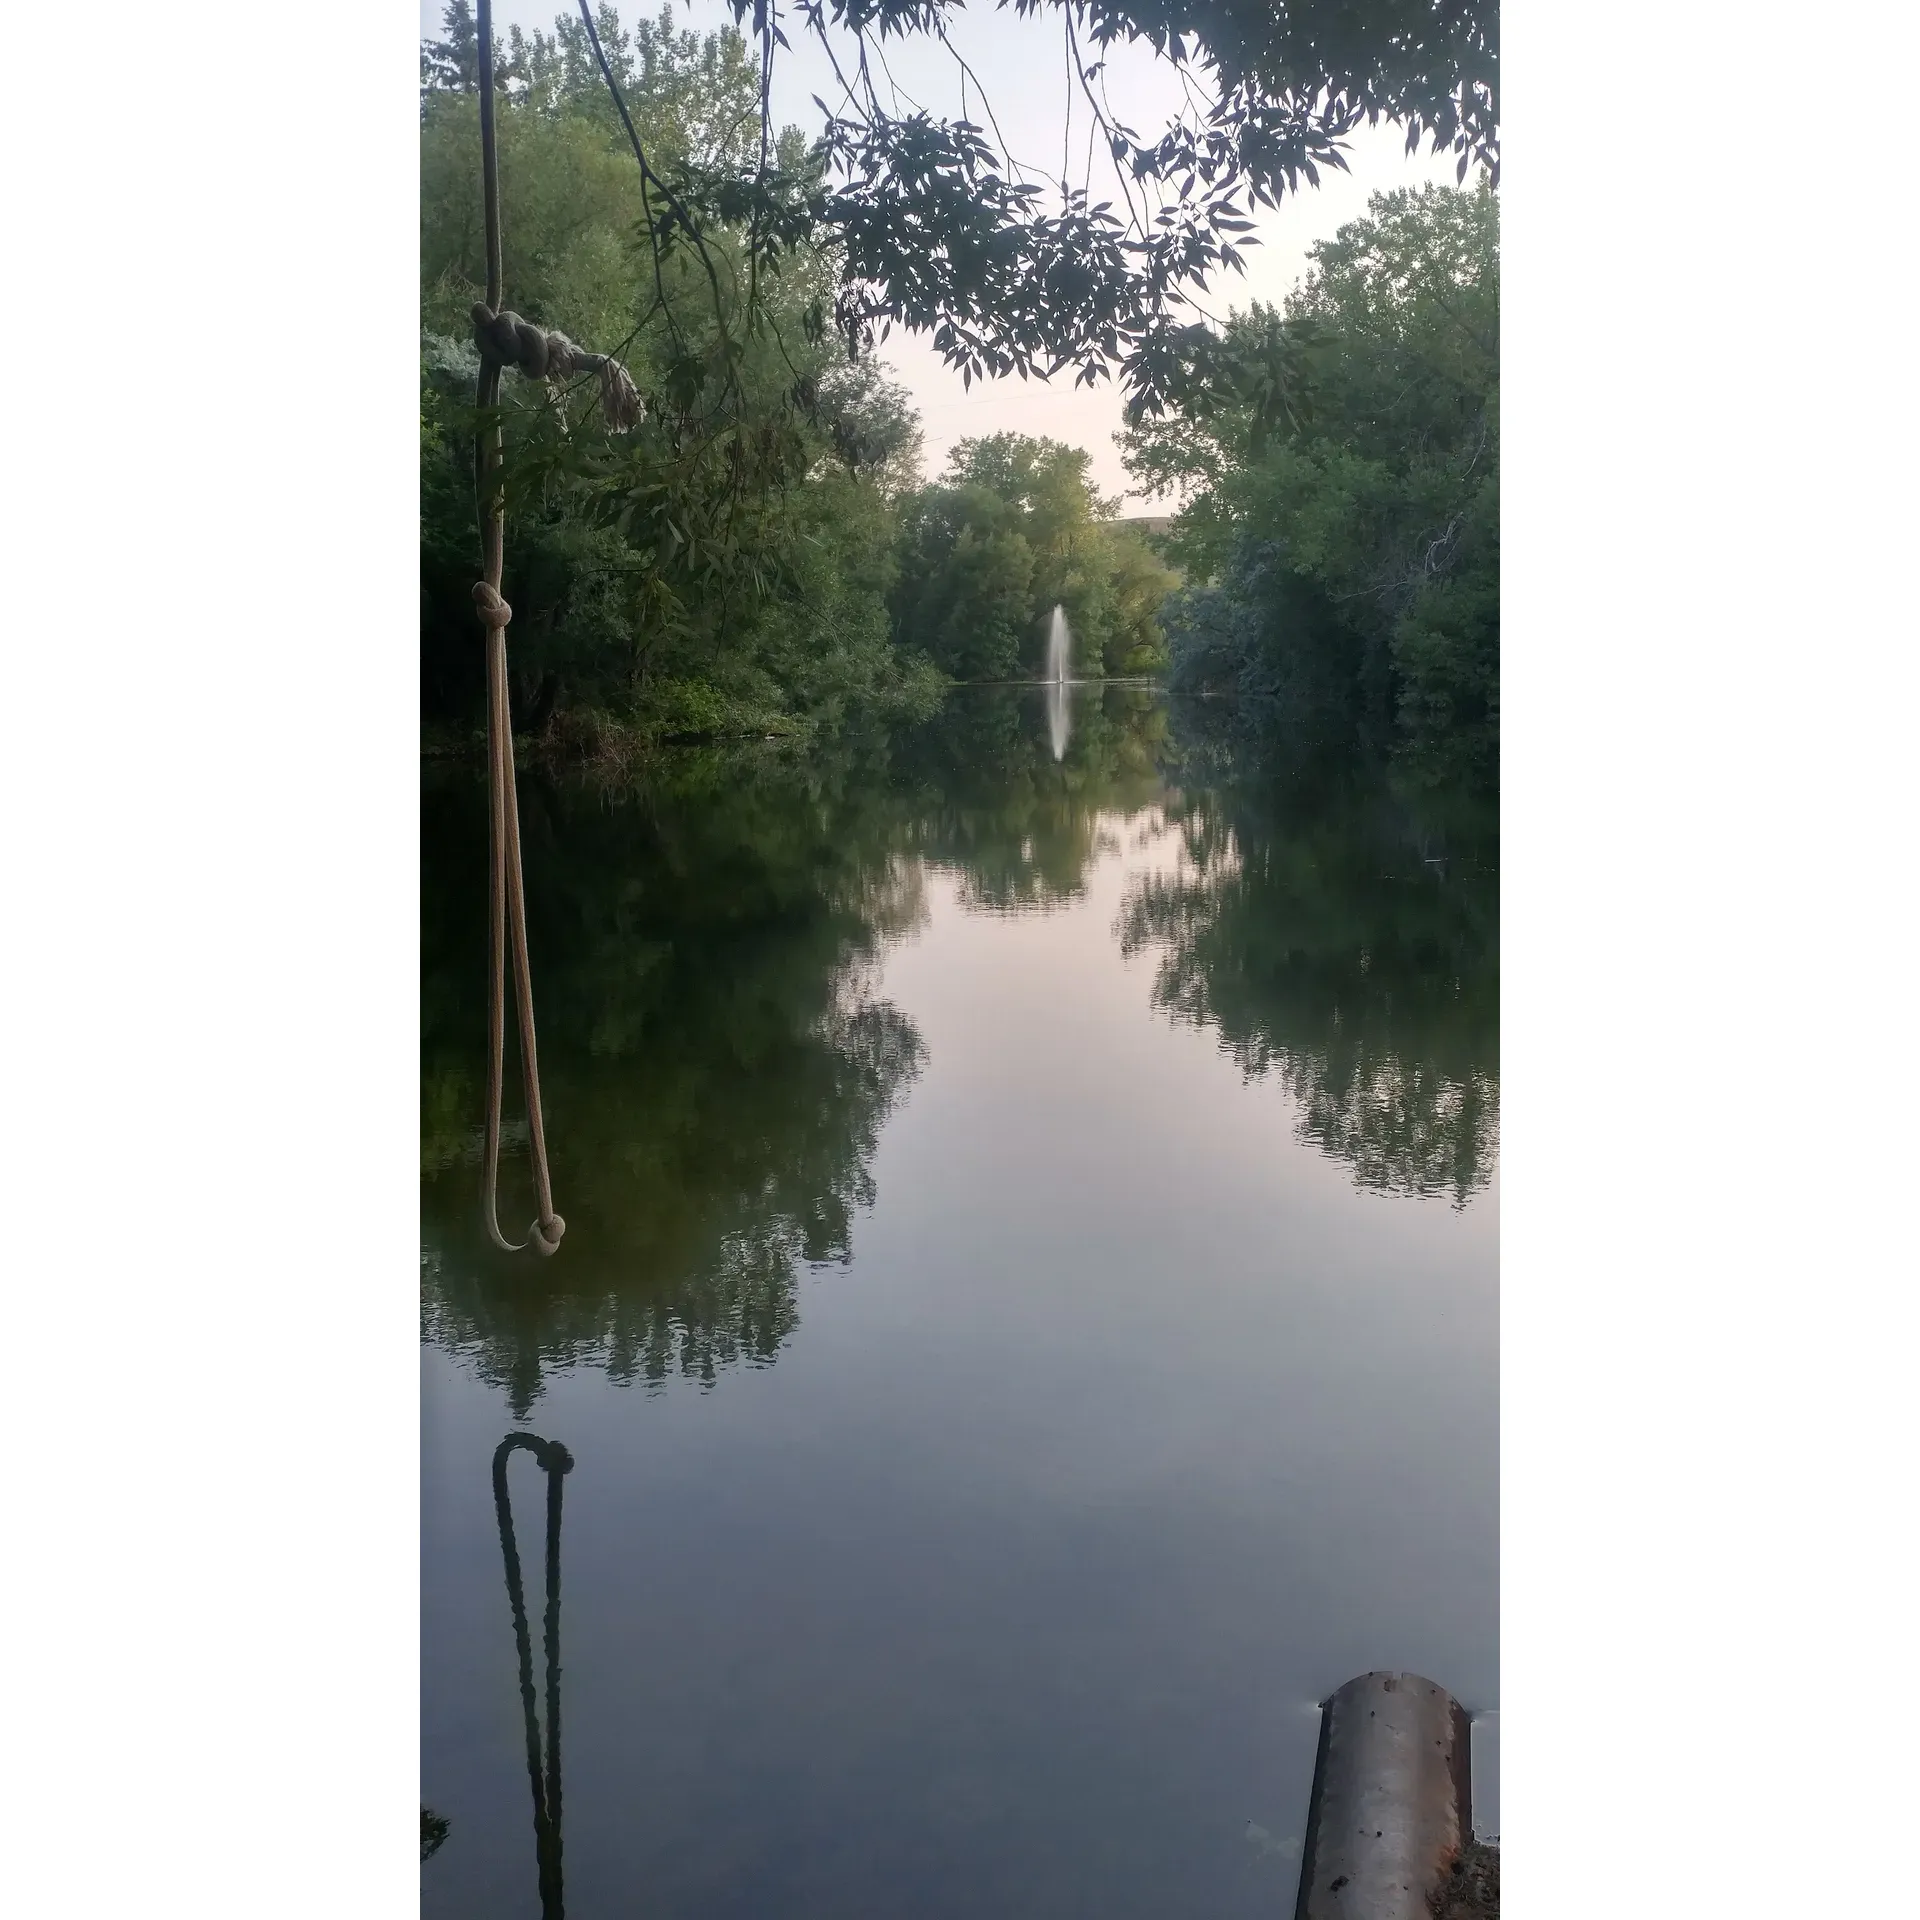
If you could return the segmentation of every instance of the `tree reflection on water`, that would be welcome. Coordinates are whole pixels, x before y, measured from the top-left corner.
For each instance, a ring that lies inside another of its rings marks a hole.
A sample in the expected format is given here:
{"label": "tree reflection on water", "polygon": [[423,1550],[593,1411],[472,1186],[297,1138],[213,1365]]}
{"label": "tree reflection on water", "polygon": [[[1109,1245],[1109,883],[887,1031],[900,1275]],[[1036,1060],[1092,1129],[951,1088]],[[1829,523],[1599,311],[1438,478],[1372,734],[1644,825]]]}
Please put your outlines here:
{"label": "tree reflection on water", "polygon": [[484,1025],[478,967],[485,900],[485,821],[465,781],[430,786],[426,799],[423,1209],[428,1335],[470,1356],[524,1417],[547,1370],[589,1360],[619,1380],[714,1379],[726,1365],[769,1362],[796,1325],[796,1270],[849,1258],[852,1215],[874,1199],[867,1167],[883,1122],[921,1068],[925,1047],[910,1021],[871,990],[878,954],[924,914],[917,870],[890,849],[886,811],[862,781],[680,756],[665,779],[619,797],[529,783],[526,831],[531,938],[539,984],[541,1057],[556,1177],[569,1223],[566,1259],[532,1265],[491,1253],[475,1229],[473,1195]]}
{"label": "tree reflection on water", "polygon": [[1449,1195],[1460,1207],[1490,1183],[1498,1149],[1498,880],[1494,812],[1486,802],[1394,789],[1342,772],[1280,780],[1255,752],[1222,750],[1203,737],[1188,744],[1185,787],[1167,809],[1181,829],[1185,856],[1179,871],[1142,877],[1131,887],[1116,929],[1124,951],[1159,955],[1153,999],[1174,1021],[1213,1029],[1247,1076],[1276,1076],[1299,1104],[1301,1138],[1351,1165],[1358,1186],[1388,1194]]}
{"label": "tree reflection on water", "polygon": [[1489,1182],[1498,1140],[1496,847],[1488,814],[1354,780],[1278,783],[1258,750],[1223,745],[1149,691],[1080,688],[1065,758],[1054,761],[1042,704],[1030,690],[967,693],[924,726],[812,748],[668,755],[620,793],[526,777],[523,828],[548,1127],[567,1240],[552,1262],[517,1261],[486,1246],[474,1207],[485,1040],[486,821],[483,790],[466,771],[433,774],[423,797],[423,1256],[427,1336],[466,1357],[524,1419],[552,1369],[588,1363],[622,1382],[715,1381],[728,1366],[770,1364],[798,1324],[800,1272],[850,1260],[856,1216],[876,1199],[870,1167],[882,1129],[928,1062],[922,1035],[876,988],[886,950],[925,923],[928,872],[953,874],[965,911],[1033,914],[1072,905],[1126,820],[1146,813],[1181,836],[1182,869],[1135,881],[1115,929],[1124,952],[1158,955],[1154,1001],[1175,1020],[1215,1030],[1246,1074],[1277,1076],[1299,1103],[1301,1134],[1379,1192],[1470,1197]]}

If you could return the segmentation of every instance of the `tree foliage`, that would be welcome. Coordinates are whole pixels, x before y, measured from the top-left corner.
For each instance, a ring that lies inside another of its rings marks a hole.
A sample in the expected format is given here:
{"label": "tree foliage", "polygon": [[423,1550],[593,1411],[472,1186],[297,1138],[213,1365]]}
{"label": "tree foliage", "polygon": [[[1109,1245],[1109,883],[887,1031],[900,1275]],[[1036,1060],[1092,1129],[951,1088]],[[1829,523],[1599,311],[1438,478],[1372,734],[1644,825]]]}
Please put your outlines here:
{"label": "tree foliage", "polygon": [[1040,672],[1051,609],[1063,607],[1073,632],[1073,672],[1089,677],[1146,671],[1163,664],[1157,614],[1174,581],[1137,534],[1112,519],[1114,503],[1103,500],[1087,479],[1090,457],[1085,451],[1046,439],[1005,433],[958,443],[941,484],[924,489],[903,504],[899,574],[893,602],[895,631],[903,643],[925,650],[944,671],[964,680],[1034,677]]}
{"label": "tree foliage", "polygon": [[[646,237],[660,257],[705,252],[716,228],[732,223],[750,257],[772,261],[804,240],[835,260],[831,318],[856,350],[883,339],[896,324],[925,335],[964,377],[1072,374],[1077,383],[1121,378],[1135,419],[1215,385],[1270,388],[1277,420],[1286,414],[1283,364],[1243,365],[1245,341],[1222,337],[1195,302],[1214,277],[1243,268],[1254,212],[1345,166],[1343,143],[1357,126],[1388,121],[1405,128],[1409,150],[1424,141],[1498,174],[1498,23],[1494,0],[1013,0],[1016,13],[1060,17],[1066,83],[1081,99],[1104,172],[1039,179],[1007,150],[979,75],[953,50],[958,113],[903,108],[890,84],[875,82],[889,38],[924,35],[946,45],[961,0],[731,0],[735,21],[750,32],[759,111],[718,126],[751,126],[750,152],[729,141],[669,143],[654,165]],[[614,85],[644,85],[655,38],[614,58],[618,19],[604,3],[592,19],[586,2],[550,36],[512,36],[501,60],[502,89],[540,103],[584,89],[597,31]],[[810,147],[782,149],[768,115],[772,72],[793,25],[827,51],[837,82]],[[1105,54],[1118,43],[1144,44],[1184,74],[1192,105],[1158,131],[1120,124],[1105,102]],[[423,53],[423,88],[456,89],[476,85],[475,30],[465,0],[452,0],[444,38]]]}
{"label": "tree foliage", "polygon": [[[510,538],[505,591],[514,608],[521,709],[533,725],[566,704],[643,717],[671,732],[758,726],[785,712],[823,712],[923,681],[930,670],[890,646],[884,602],[892,565],[892,498],[918,478],[918,427],[902,391],[870,363],[849,368],[817,320],[834,282],[832,263],[809,241],[781,251],[724,219],[666,246],[654,180],[741,169],[756,156],[760,85],[739,34],[676,31],[669,11],[629,32],[603,7],[591,41],[584,23],[560,18],[552,35],[512,35],[496,72],[506,294],[516,313],[626,361],[644,400],[634,429],[611,434],[600,424],[591,380],[578,391],[510,378],[502,391]],[[464,0],[454,0],[442,40],[425,49],[422,129],[423,469],[423,627],[426,712],[449,719],[470,712],[479,692],[468,587],[473,575],[474,354],[467,315],[485,280],[474,29]],[[599,64],[603,54],[654,171],[642,172]],[[771,165],[802,165],[798,135],[779,140]]]}
{"label": "tree foliage", "polygon": [[[1342,142],[1358,125],[1388,120],[1405,127],[1410,151],[1422,141],[1498,171],[1498,28],[1492,0],[1225,0],[1013,0],[1019,14],[1061,16],[1064,60],[1111,169],[1112,187],[1033,179],[999,140],[990,100],[957,52],[963,110],[955,119],[885,106],[868,55],[891,35],[947,36],[963,0],[798,0],[797,16],[832,57],[840,90],[819,143],[830,177],[809,211],[833,230],[845,263],[836,316],[853,341],[869,341],[896,323],[924,333],[967,376],[1072,372],[1077,384],[1120,376],[1136,420],[1215,383],[1244,384],[1248,373],[1193,301],[1214,276],[1243,267],[1251,213],[1345,165]],[[1155,133],[1121,125],[1105,105],[1105,50],[1120,42],[1143,43],[1198,82],[1195,106]],[[752,18],[768,69],[783,38],[777,0],[730,0],[737,20]]]}
{"label": "tree foliage", "polygon": [[[609,434],[589,392],[511,380],[502,398],[521,709],[534,721],[569,703],[648,717],[657,730],[711,733],[925,686],[934,668],[968,679],[1035,673],[1051,607],[1067,610],[1080,672],[1127,673],[1161,665],[1167,572],[1087,485],[1084,453],[1011,435],[965,445],[937,487],[918,487],[919,425],[865,350],[895,322],[921,329],[965,372],[1125,377],[1137,477],[1190,495],[1173,549],[1198,585],[1169,604],[1175,668],[1183,683],[1251,692],[1316,737],[1395,738],[1455,770],[1490,767],[1497,729],[1497,230],[1491,186],[1388,197],[1315,253],[1315,275],[1281,312],[1258,307],[1219,328],[1182,315],[1189,290],[1232,258],[1246,209],[1338,165],[1341,129],[1380,116],[1489,165],[1498,157],[1492,24],[1473,8],[1108,9],[1059,7],[1094,124],[1108,127],[1126,212],[1019,177],[978,125],[883,113],[869,58],[891,33],[945,33],[942,4],[819,0],[799,16],[832,49],[853,36],[840,104],[818,140],[770,127],[766,90],[783,31],[778,7],[736,9],[754,35],[686,33],[667,11],[627,32],[611,6],[505,42],[496,65],[509,292],[518,312],[628,361],[644,403],[637,427]],[[444,37],[423,50],[423,579],[429,713],[460,714],[478,692],[467,597],[473,432],[465,316],[483,277],[477,135],[478,31],[465,0],[451,0]],[[1097,52],[1132,37],[1209,76],[1219,109],[1146,144],[1100,117]]]}
{"label": "tree foliage", "polygon": [[1255,406],[1222,405],[1142,424],[1125,441],[1128,467],[1145,486],[1183,490],[1187,500],[1167,544],[1194,583],[1166,611],[1176,684],[1242,694],[1265,704],[1299,736],[1326,744],[1395,740],[1434,775],[1489,777],[1498,745],[1498,232],[1495,196],[1485,185],[1476,191],[1433,188],[1373,196],[1368,215],[1312,249],[1313,272],[1280,316],[1260,307],[1233,322],[1250,333],[1291,332],[1307,372],[1299,393],[1304,419],[1292,434],[1267,435]]}

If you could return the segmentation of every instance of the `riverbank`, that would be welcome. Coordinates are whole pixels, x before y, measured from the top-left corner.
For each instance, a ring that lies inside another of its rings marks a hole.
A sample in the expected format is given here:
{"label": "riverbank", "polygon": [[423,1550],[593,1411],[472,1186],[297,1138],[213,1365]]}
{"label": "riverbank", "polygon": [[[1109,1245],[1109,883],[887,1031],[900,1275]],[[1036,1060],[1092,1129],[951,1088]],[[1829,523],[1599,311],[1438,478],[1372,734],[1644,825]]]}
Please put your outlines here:
{"label": "riverbank", "polygon": [[[1047,687],[1058,683],[1035,679],[942,682],[914,685],[852,707],[808,714],[715,701],[666,707],[639,720],[588,707],[564,707],[547,716],[537,729],[515,734],[516,759],[522,764],[540,764],[617,779],[631,772],[661,750],[777,742],[798,746],[872,720],[913,723],[929,719],[949,696],[958,692]],[[484,727],[428,723],[422,730],[422,758],[443,761],[481,760],[487,748]],[[1072,678],[1065,683],[1076,690],[1157,691],[1161,681],[1149,675]]]}
{"label": "riverbank", "polygon": [[[592,709],[556,712],[538,731],[515,735],[515,758],[522,765],[542,764],[575,772],[618,778],[648,761],[659,751],[676,748],[776,741],[803,745],[819,732],[818,721],[786,714],[770,714],[726,725],[701,728],[627,722]],[[423,727],[421,750],[423,760],[480,762],[486,752],[486,734],[479,728]]]}
{"label": "riverbank", "polygon": [[[537,728],[515,734],[516,759],[523,764],[541,764],[616,778],[635,769],[663,749],[777,742],[800,746],[867,719],[910,723],[928,718],[952,688],[946,684],[929,684],[849,707],[807,714],[722,701],[668,704],[643,718],[627,718],[593,707],[564,707],[548,715]],[[484,726],[423,725],[421,755],[428,760],[481,760],[487,748]]]}

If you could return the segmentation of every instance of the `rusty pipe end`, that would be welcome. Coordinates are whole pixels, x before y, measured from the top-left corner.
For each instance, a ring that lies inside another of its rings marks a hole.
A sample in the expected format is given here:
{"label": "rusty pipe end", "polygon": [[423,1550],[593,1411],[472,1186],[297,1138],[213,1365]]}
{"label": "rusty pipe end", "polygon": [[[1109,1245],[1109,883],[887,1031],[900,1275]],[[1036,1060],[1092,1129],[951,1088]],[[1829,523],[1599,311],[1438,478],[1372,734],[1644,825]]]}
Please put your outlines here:
{"label": "rusty pipe end", "polygon": [[1323,1706],[1321,1737],[1305,1841],[1296,1920],[1430,1920],[1432,1897],[1471,1835],[1470,1724],[1464,1708],[1446,1690],[1420,1675],[1382,1671],[1359,1676],[1339,1688]]}

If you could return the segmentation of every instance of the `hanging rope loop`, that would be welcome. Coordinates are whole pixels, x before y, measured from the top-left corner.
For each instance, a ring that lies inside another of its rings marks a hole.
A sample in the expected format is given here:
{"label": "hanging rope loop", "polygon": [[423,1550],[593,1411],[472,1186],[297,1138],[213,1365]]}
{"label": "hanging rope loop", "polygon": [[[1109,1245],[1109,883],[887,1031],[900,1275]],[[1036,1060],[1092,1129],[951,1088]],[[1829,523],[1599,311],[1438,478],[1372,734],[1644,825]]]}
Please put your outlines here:
{"label": "hanging rope loop", "polygon": [[496,1452],[495,1469],[501,1471],[505,1459],[515,1450],[529,1451],[543,1471],[565,1473],[571,1471],[575,1463],[569,1449],[562,1442],[546,1440],[530,1433],[516,1432],[505,1437]]}
{"label": "hanging rope loop", "polygon": [[[532,1249],[547,1258],[557,1250],[566,1225],[554,1205],[546,1146],[532,989],[506,657],[506,626],[512,611],[489,580],[475,584],[476,608],[487,635],[489,785],[491,810],[489,1061],[482,1192],[483,1221],[492,1243],[508,1253]],[[522,1076],[538,1212],[527,1241],[507,1242],[497,1222],[497,1203],[505,1066],[506,1003],[510,976],[520,1047]]]}

